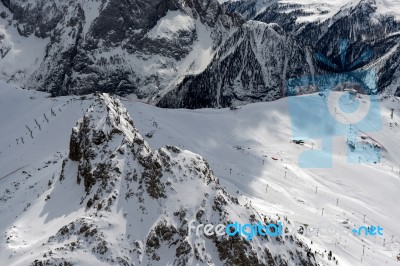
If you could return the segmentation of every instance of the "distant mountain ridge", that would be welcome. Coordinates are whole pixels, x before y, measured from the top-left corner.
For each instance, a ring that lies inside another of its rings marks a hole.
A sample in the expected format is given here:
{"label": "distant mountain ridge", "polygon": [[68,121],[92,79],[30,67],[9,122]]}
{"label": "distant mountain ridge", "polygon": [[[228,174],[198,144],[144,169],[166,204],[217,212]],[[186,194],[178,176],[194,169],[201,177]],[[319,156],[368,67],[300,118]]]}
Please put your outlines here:
{"label": "distant mountain ridge", "polygon": [[[13,47],[3,61],[13,66],[12,55],[21,60],[26,58],[18,58],[18,45],[13,43],[13,29],[17,28],[19,35],[46,38],[48,42],[43,49],[43,54],[38,56],[36,66],[24,72],[19,66],[10,74],[5,67],[1,78],[13,82],[19,83],[25,87],[47,91],[54,95],[83,94],[98,91],[112,92],[121,94],[134,93],[142,98],[153,96],[165,88],[176,79],[188,72],[195,72],[201,70],[211,60],[212,50],[220,44],[227,32],[244,22],[240,15],[228,15],[223,12],[222,8],[215,0],[143,1],[139,0],[123,1],[76,1],[72,2],[54,1],[14,1],[2,0],[6,8],[0,24],[4,24],[1,42],[8,42]],[[195,57],[204,54],[203,58]]]}
{"label": "distant mountain ridge", "polygon": [[[308,3],[302,0],[282,1],[252,0],[230,1],[220,4],[215,0],[176,0],[147,2],[139,0],[122,1],[77,1],[72,4],[60,1],[40,1],[2,0],[2,5],[8,8],[0,14],[0,63],[0,78],[23,87],[51,92],[53,96],[73,94],[83,94],[99,91],[116,93],[122,95],[133,94],[147,102],[160,106],[178,108],[222,107],[253,102],[273,100],[285,96],[285,79],[295,77],[332,73],[330,69],[316,61],[314,55],[319,51],[335,62],[339,62],[338,41],[345,39],[350,41],[346,61],[353,62],[366,48],[374,51],[371,60],[360,65],[357,69],[376,69],[379,91],[400,96],[399,46],[400,24],[396,4],[389,1],[364,0],[356,1]],[[255,23],[247,20],[255,20],[264,23]]]}
{"label": "distant mountain ridge", "polygon": [[[346,57],[347,62],[353,62],[367,49],[372,49],[372,58],[364,64],[359,66],[359,69],[375,69],[378,76],[378,89],[393,94],[400,94],[400,70],[399,66],[400,58],[399,42],[400,32],[400,5],[393,1],[381,1],[369,0],[334,2],[322,1],[318,3],[309,4],[305,1],[299,0],[293,0],[292,4],[281,1],[248,0],[250,1],[238,1],[225,3],[225,8],[231,12],[236,11],[251,19],[268,23],[276,23],[299,42],[312,47],[315,53],[320,52],[336,63],[340,63],[339,41],[344,40],[350,41]],[[331,70],[321,69],[326,72]],[[268,2],[264,5],[259,3]],[[319,65],[322,69],[324,66]]]}

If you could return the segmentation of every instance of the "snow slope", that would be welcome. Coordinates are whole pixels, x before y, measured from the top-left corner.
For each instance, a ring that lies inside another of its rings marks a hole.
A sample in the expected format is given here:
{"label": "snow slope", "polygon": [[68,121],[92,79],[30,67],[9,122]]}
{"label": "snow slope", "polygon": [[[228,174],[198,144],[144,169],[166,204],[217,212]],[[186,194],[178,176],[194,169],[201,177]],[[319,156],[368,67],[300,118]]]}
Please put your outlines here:
{"label": "snow slope", "polygon": [[[253,202],[261,213],[272,215],[287,216],[292,220],[325,231],[316,236],[310,236],[309,241],[313,241],[315,247],[323,252],[327,248],[331,249],[342,265],[361,265],[361,257],[363,265],[377,265],[381,264],[396,265],[395,256],[400,250],[400,233],[398,225],[400,214],[398,206],[400,202],[400,158],[398,154],[400,135],[400,106],[398,100],[394,100],[396,127],[389,117],[390,112],[385,104],[393,104],[387,100],[383,103],[382,112],[384,127],[382,131],[369,134],[388,150],[380,164],[347,164],[345,138],[341,137],[334,138],[334,164],[332,169],[300,169],[297,164],[297,158],[301,151],[311,149],[312,143],[307,141],[305,147],[291,143],[291,131],[286,98],[273,102],[247,105],[236,111],[224,109],[180,110],[169,110],[159,109],[143,104],[124,102],[133,117],[137,117],[136,123],[141,132],[147,132],[153,137],[147,140],[155,148],[166,142],[194,151],[208,159],[217,176],[221,177],[221,183],[231,191],[241,190],[241,199]],[[354,227],[366,224],[378,224],[385,228],[385,237],[354,237],[349,231]],[[326,232],[327,228],[332,228],[338,233],[332,234]],[[314,149],[319,146],[318,141],[314,141]],[[363,244],[366,254],[362,257]],[[349,228],[344,228],[348,220]],[[339,202],[336,207],[337,198]]]}
{"label": "snow slope", "polygon": [[42,39],[32,35],[28,37],[21,36],[13,23],[9,22],[10,17],[12,16],[8,10],[4,6],[2,2],[0,2],[0,10],[9,16],[6,18],[0,17],[0,80],[5,80],[12,84],[20,84],[30,76],[32,75],[36,68],[38,68],[45,55],[45,49],[50,38]]}
{"label": "snow slope", "polygon": [[400,8],[400,1],[396,0],[380,0],[376,1],[354,0],[349,0],[331,1],[327,0],[323,1],[319,0],[245,0],[241,1],[233,0],[220,0],[220,3],[228,3],[243,2],[243,5],[250,4],[254,9],[249,18],[253,18],[270,6],[277,3],[279,4],[288,6],[287,13],[296,10],[300,10],[305,13],[297,19],[297,23],[312,22],[321,22],[330,19],[340,11],[347,10],[358,5],[361,1],[374,3],[376,10],[376,16],[392,16],[399,21],[400,15],[398,11]]}
{"label": "snow slope", "polygon": [[194,19],[187,15],[186,15],[179,11],[169,11],[163,18],[158,21],[156,26],[149,31],[146,35],[146,37],[154,39],[172,39],[176,38],[177,33],[181,31],[183,32],[188,31],[193,31],[195,28]]}
{"label": "snow slope", "polygon": [[[298,167],[297,158],[302,151],[319,147],[318,141],[306,141],[305,146],[291,143],[291,130],[286,98],[274,102],[251,104],[236,110],[223,109],[177,110],[163,109],[130,100],[122,101],[132,117],[136,127],[154,151],[168,143],[197,153],[205,158],[227,192],[238,197],[240,204],[250,203],[261,215],[281,220],[285,217],[299,225],[307,224],[309,229],[319,233],[295,234],[315,252],[317,261],[322,265],[335,265],[327,259],[327,251],[331,250],[341,265],[397,265],[396,256],[400,250],[399,211],[400,167],[399,145],[400,135],[400,103],[398,98],[385,99],[381,104],[383,124],[383,130],[368,135],[386,149],[381,164],[348,164],[346,157],[345,139],[341,137],[334,138],[334,166],[329,169],[302,169]],[[0,118],[0,212],[1,218],[0,265],[24,265],[45,249],[41,245],[49,235],[55,235],[59,225],[83,215],[83,211],[73,209],[81,200],[83,188],[76,189],[70,181],[64,182],[62,186],[54,186],[58,178],[53,175],[68,155],[68,147],[71,130],[83,113],[94,101],[92,96],[82,99],[74,97],[47,98],[45,93],[16,89],[2,83],[0,87],[0,110],[2,114]],[[379,225],[384,228],[384,236],[355,237],[349,230],[362,225]],[[95,257],[78,250],[81,265],[103,264]],[[52,199],[46,200],[47,195],[68,201],[69,208],[59,209]],[[123,212],[117,216],[105,217],[106,221],[123,223]],[[119,239],[120,227],[113,227],[104,231]],[[395,108],[394,120],[390,120],[390,108]],[[27,202],[34,195],[34,202]],[[337,233],[329,233],[326,229],[333,230]],[[26,126],[32,130],[32,138]],[[55,188],[60,194],[52,193]],[[314,104],[323,104],[322,100]]]}

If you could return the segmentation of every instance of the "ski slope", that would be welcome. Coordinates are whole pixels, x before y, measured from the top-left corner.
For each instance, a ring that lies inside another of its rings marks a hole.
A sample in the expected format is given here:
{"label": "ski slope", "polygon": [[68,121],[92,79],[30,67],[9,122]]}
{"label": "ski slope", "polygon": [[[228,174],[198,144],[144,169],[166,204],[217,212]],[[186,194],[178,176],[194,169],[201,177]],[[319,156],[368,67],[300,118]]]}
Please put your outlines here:
{"label": "ski slope", "polygon": [[[400,250],[400,232],[398,224],[400,217],[399,203],[400,171],[399,143],[400,139],[400,106],[396,99],[394,104],[389,100],[381,104],[383,127],[382,131],[371,133],[371,137],[383,145],[387,152],[383,152],[382,162],[377,164],[351,164],[347,163],[345,137],[334,137],[333,167],[329,169],[303,169],[298,167],[297,159],[302,151],[319,148],[320,142],[307,140],[304,146],[291,143],[291,130],[286,98],[274,102],[251,104],[234,111],[226,109],[180,110],[166,110],[139,103],[124,102],[134,119],[139,131],[153,135],[148,141],[154,149],[167,142],[200,154],[209,160],[216,175],[221,178],[221,182],[232,192],[239,190],[241,200],[250,201],[257,206],[261,213],[288,217],[301,224],[307,224],[311,227],[336,231],[336,234],[323,233],[309,237],[309,241],[320,247],[322,253],[326,247],[331,249],[342,265],[361,265],[361,256],[363,265],[378,265],[382,264],[395,265],[395,256]],[[349,231],[355,227],[367,224],[384,226],[384,237],[355,237]],[[390,111],[387,106],[396,105],[396,115],[394,120],[390,120]],[[363,245],[367,246],[362,257]]]}
{"label": "ski slope", "polygon": [[[333,167],[325,169],[303,169],[298,167],[297,159],[301,152],[311,149],[319,149],[319,140],[306,141],[304,145],[293,144],[286,97],[274,102],[251,104],[237,110],[219,109],[183,110],[160,109],[150,105],[126,99],[122,101],[133,119],[135,126],[154,150],[168,143],[197,153],[206,159],[223,186],[232,194],[238,196],[240,202],[251,202],[261,214],[281,219],[285,216],[299,225],[307,223],[309,231],[306,235],[296,234],[310,245],[313,251],[325,254],[325,259],[318,257],[321,265],[335,265],[327,260],[325,250],[331,250],[341,265],[399,265],[395,258],[400,251],[400,232],[398,224],[400,220],[400,155],[400,101],[394,97],[381,101],[383,125],[382,131],[366,134],[384,147],[382,162],[375,164],[351,164],[347,162],[345,137],[334,137]],[[93,96],[48,98],[46,93],[13,88],[1,82],[0,87],[0,212],[1,218],[0,223],[0,265],[24,265],[24,261],[17,258],[19,254],[34,254],[42,239],[56,228],[57,222],[47,223],[43,202],[38,200],[48,193],[52,173],[59,171],[63,159],[67,156],[71,129],[93,100]],[[360,225],[379,225],[384,228],[384,236],[355,237],[350,231]],[[35,217],[29,217],[23,208],[29,208],[28,202],[32,202],[36,214],[44,219],[40,228],[29,222]],[[72,210],[57,210],[57,206],[52,207],[62,217],[79,216]],[[71,191],[71,203],[80,200],[73,197],[79,192]],[[23,188],[33,186],[34,197]],[[95,258],[87,257],[86,263],[98,263]],[[390,108],[395,108],[394,119],[390,119]],[[325,104],[322,100],[315,104]]]}

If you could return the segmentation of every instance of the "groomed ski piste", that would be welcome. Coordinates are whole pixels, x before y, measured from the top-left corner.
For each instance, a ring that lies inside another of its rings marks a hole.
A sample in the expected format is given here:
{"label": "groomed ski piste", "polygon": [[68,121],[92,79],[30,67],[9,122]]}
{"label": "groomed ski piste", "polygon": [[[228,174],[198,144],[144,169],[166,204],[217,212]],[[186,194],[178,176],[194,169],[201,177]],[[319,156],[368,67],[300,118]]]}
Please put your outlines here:
{"label": "groomed ski piste", "polygon": [[[298,157],[303,151],[320,148],[319,140],[308,140],[302,145],[292,143],[292,130],[287,97],[273,102],[249,104],[235,110],[225,109],[202,109],[196,110],[174,109],[161,109],[135,100],[121,99],[132,118],[135,126],[154,150],[166,144],[173,145],[199,154],[206,159],[223,186],[242,203],[251,203],[260,214],[274,219],[287,217],[298,225],[308,228],[303,233],[295,232],[298,237],[303,240],[316,252],[322,254],[317,260],[321,265],[337,265],[334,261],[328,260],[327,255],[331,250],[339,265],[400,265],[397,257],[400,252],[400,143],[400,103],[398,98],[388,97],[380,102],[383,127],[379,132],[365,132],[365,140],[381,147],[382,157],[380,162],[368,164],[348,163],[347,157],[346,137],[333,137],[333,168],[315,169],[299,168]],[[0,231],[0,265],[24,265],[21,258],[37,255],[38,247],[56,230],[49,227],[48,210],[44,210],[46,197],[51,191],[49,180],[52,174],[60,170],[63,159],[67,157],[71,130],[94,100],[94,95],[51,98],[46,93],[15,88],[0,82]],[[350,230],[363,226],[381,225],[384,236],[356,236]],[[87,265],[107,265],[88,256]],[[69,213],[80,210],[70,210],[56,209],[57,214]],[[71,201],[76,201],[77,191],[71,191]],[[181,195],[182,201],[190,199],[190,188],[187,195]],[[121,219],[121,228],[113,230],[121,233],[125,227]],[[367,96],[361,96],[361,105],[365,104]],[[81,252],[75,252],[76,256],[86,256]],[[322,99],[314,104],[326,104]],[[392,107],[394,111],[394,118],[390,117]],[[32,188],[35,192],[32,198]]]}

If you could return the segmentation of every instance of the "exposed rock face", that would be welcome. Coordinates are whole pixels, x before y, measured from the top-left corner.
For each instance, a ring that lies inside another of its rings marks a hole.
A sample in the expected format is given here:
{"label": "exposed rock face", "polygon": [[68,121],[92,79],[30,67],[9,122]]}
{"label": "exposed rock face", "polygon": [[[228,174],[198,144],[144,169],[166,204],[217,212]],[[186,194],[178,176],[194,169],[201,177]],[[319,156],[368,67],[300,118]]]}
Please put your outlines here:
{"label": "exposed rock face", "polygon": [[[46,1],[42,0],[29,2],[24,1],[12,0],[2,0],[2,2],[13,14],[13,19],[18,21],[18,29],[21,35],[28,36],[31,34],[44,38],[49,36],[51,31],[56,28],[57,24],[63,17],[68,10],[67,8],[67,4],[60,6],[60,1]],[[35,14],[30,16],[26,14]]]}
{"label": "exposed rock face", "polygon": [[196,235],[194,231],[189,234],[189,221],[194,220],[198,223],[227,224],[234,221],[246,223],[264,219],[247,203],[244,207],[237,199],[222,188],[206,161],[199,155],[171,146],[165,146],[153,152],[149,146],[133,125],[131,118],[121,103],[105,94],[100,94],[94,105],[90,107],[85,115],[73,130],[71,135],[69,159],[64,161],[62,175],[47,203],[51,205],[56,203],[70,206],[70,202],[60,202],[59,195],[67,193],[66,188],[82,191],[80,205],[72,206],[80,215],[60,227],[57,233],[50,237],[43,247],[46,252],[44,256],[35,260],[31,265],[74,265],[78,263],[74,252],[87,252],[87,259],[93,256],[105,263],[121,265],[164,265],[168,262],[177,265],[205,265],[209,264],[240,265],[293,265],[298,262],[304,265],[316,265],[314,257],[308,252],[309,248],[296,238],[268,237],[256,237],[249,241],[242,237]]}
{"label": "exposed rock face", "polygon": [[307,57],[311,52],[307,47],[303,47],[295,40],[289,36],[276,24],[268,24],[251,21],[246,23],[228,39],[222,45],[211,63],[203,73],[185,78],[176,90],[170,92],[157,104],[162,107],[177,107],[191,108],[214,107],[224,107],[243,102],[271,101],[285,96],[286,80],[289,78],[307,75],[311,75],[314,61],[307,62]]}
{"label": "exposed rock face", "polygon": [[4,58],[7,54],[11,48],[11,46],[9,42],[7,42],[5,35],[0,33],[0,58]]}
{"label": "exposed rock face", "polygon": [[[378,91],[386,91],[392,94],[400,89],[399,46],[400,17],[398,11],[391,8],[392,13],[385,13],[386,8],[381,3],[374,0],[367,0],[345,3],[334,11],[324,2],[313,4],[307,7],[299,4],[284,3],[280,1],[260,5],[261,0],[252,0],[248,1],[240,1],[226,4],[224,8],[231,12],[236,11],[251,19],[268,23],[275,23],[299,42],[313,48],[314,53],[319,52],[325,55],[334,63],[341,66],[340,52],[338,48],[341,40],[347,40],[349,44],[346,55],[346,61],[349,67],[368,49],[372,51],[370,58],[350,70],[365,69],[374,69],[377,74]],[[338,71],[321,64],[317,64],[316,73],[330,73]],[[310,19],[313,15],[320,19]]]}
{"label": "exposed rock face", "polygon": [[[50,92],[54,95],[83,94],[96,91],[115,92],[121,94],[134,93],[143,98],[153,96],[164,89],[175,79],[183,75],[186,70],[184,66],[180,66],[186,57],[194,62],[198,59],[187,56],[193,51],[195,44],[208,45],[211,50],[220,44],[227,32],[243,23],[243,19],[236,15],[226,15],[216,0],[170,0],[146,1],[138,0],[120,1],[116,0],[106,1],[45,1],[39,0],[28,3],[20,0],[2,0],[3,4],[13,13],[9,21],[15,25],[21,35],[26,36],[34,35],[40,38],[49,38],[49,43],[39,68],[29,77],[19,81],[14,77],[3,77],[13,82],[20,82],[26,87]],[[205,43],[204,39],[210,38],[211,43]],[[1,54],[5,54],[4,49],[0,48]],[[12,31],[13,25],[9,25],[8,29]]]}

